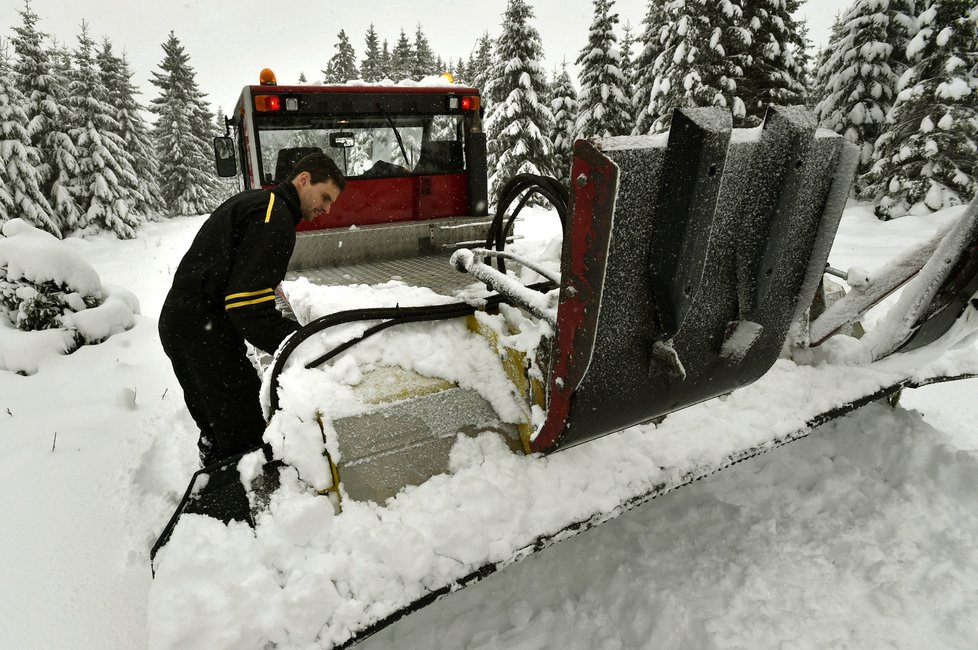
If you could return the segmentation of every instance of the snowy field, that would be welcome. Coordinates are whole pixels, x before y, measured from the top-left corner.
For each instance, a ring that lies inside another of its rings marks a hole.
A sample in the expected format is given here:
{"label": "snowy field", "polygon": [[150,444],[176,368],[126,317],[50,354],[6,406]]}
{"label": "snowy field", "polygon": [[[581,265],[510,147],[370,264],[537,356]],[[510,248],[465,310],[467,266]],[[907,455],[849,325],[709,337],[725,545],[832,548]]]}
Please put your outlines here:
{"label": "snowy field", "polygon": [[[908,391],[897,410],[871,406],[820,430],[808,438],[736,466],[712,478],[660,498],[582,536],[561,543],[399,623],[363,644],[370,648],[544,648],[833,647],[970,648],[978,634],[978,412],[978,379]],[[155,322],[172,272],[203,218],[189,217],[146,226],[135,241],[71,240],[67,244],[97,270],[103,282],[126,288],[139,299],[141,310],[132,329],[66,357],[45,357],[34,376],[0,373],[0,467],[11,495],[0,509],[0,648],[119,648],[168,647],[164,641],[178,636],[170,623],[153,616],[166,608],[150,603],[148,551],[194,468],[197,434],[159,344]],[[881,224],[864,205],[847,209],[831,259],[832,266],[875,268],[905,245],[925,239],[959,210]],[[219,596],[232,606],[254,594],[244,586]]]}

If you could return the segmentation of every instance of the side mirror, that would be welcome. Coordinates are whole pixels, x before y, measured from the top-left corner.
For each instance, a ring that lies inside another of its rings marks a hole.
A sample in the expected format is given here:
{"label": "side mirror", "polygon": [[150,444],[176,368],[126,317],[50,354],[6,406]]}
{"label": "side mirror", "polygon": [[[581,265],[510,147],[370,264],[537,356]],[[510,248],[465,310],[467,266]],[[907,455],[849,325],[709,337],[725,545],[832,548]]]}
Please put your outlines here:
{"label": "side mirror", "polygon": [[329,134],[329,141],[330,147],[337,148],[352,148],[355,143],[355,138],[353,132],[334,132]]}
{"label": "side mirror", "polygon": [[217,174],[221,177],[231,177],[236,176],[237,170],[234,140],[229,137],[216,137],[213,141]]}

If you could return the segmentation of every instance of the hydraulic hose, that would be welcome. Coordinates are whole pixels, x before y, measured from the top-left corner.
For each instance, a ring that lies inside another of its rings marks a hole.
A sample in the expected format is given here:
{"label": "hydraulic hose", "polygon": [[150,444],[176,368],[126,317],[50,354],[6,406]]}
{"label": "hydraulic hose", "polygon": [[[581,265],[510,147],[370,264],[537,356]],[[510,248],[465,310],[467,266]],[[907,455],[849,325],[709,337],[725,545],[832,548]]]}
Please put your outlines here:
{"label": "hydraulic hose", "polygon": [[[393,307],[350,310],[330,314],[313,320],[291,336],[276,356],[269,379],[270,393],[269,397],[270,415],[279,411],[278,389],[280,376],[290,355],[308,338],[330,327],[353,322],[379,320],[383,321],[367,329],[363,334],[332,349],[304,366],[308,369],[316,367],[329,360],[363,340],[385,329],[399,324],[457,318],[469,315],[480,309],[495,310],[502,303],[510,303],[507,299],[499,294],[488,298],[482,308],[464,302],[408,307]],[[543,292],[553,289],[553,283],[545,282],[531,285],[527,288]]]}
{"label": "hydraulic hose", "polygon": [[[504,250],[507,233],[511,232],[515,219],[531,198],[538,195],[546,199],[556,210],[560,219],[562,230],[566,230],[566,223],[569,200],[569,192],[568,187],[555,178],[532,174],[518,174],[508,181],[501,190],[494,218],[488,232],[485,247],[500,251]],[[517,199],[520,199],[507,221],[505,218],[506,212]],[[505,272],[505,260],[500,257],[497,261],[497,267],[501,272]]]}

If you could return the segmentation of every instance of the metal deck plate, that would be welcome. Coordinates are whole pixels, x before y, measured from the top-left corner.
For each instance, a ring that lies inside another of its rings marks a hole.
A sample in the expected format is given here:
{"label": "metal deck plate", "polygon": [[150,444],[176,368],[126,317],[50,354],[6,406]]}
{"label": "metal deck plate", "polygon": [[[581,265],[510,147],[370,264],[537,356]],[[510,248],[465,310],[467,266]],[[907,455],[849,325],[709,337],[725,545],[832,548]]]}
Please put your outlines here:
{"label": "metal deck plate", "polygon": [[328,268],[308,268],[287,273],[286,280],[294,280],[300,277],[304,277],[314,284],[328,286],[341,286],[355,284],[379,284],[394,280],[400,281],[411,286],[427,287],[440,294],[450,296],[473,283],[473,278],[452,268],[449,263],[450,254],[442,254],[408,259],[390,260]]}

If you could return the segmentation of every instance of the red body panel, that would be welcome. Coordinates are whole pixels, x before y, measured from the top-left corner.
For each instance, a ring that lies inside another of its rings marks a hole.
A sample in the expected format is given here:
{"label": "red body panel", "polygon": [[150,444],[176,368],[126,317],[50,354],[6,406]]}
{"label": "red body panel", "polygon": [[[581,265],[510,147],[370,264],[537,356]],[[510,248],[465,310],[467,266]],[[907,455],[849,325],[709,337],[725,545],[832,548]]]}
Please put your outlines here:
{"label": "red body panel", "polygon": [[566,427],[574,395],[588,368],[593,351],[612,226],[613,209],[618,183],[617,166],[586,141],[578,140],[575,144],[571,177],[572,189],[570,220],[566,231],[571,235],[564,239],[562,254],[562,277],[557,319],[555,353],[550,374],[549,401],[545,422],[530,445],[533,452],[553,451]]}
{"label": "red body panel", "polygon": [[310,222],[301,222],[299,231],[379,224],[467,215],[468,209],[468,187],[466,173],[457,174],[369,179],[352,179],[347,181],[345,189],[327,217]]}

